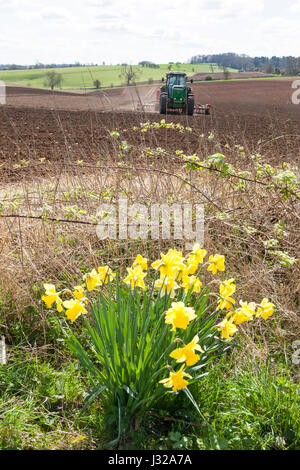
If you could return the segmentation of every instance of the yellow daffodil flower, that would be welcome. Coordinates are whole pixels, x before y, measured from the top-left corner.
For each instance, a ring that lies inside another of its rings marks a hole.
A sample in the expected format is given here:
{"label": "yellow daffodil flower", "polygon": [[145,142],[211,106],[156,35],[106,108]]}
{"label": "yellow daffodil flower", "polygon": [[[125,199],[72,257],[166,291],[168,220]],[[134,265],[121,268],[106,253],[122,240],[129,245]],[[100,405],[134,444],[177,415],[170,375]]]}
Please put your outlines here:
{"label": "yellow daffodil flower", "polygon": [[173,302],[170,309],[166,311],[166,315],[165,322],[167,324],[171,324],[173,327],[171,331],[175,331],[177,328],[186,329],[191,321],[197,317],[193,308],[189,307],[185,307],[184,302]]}
{"label": "yellow daffodil flower", "polygon": [[79,317],[82,313],[85,314],[88,312],[79,300],[70,299],[72,300],[65,301],[64,300],[63,305],[66,309],[66,314],[67,318],[73,322]]}
{"label": "yellow daffodil flower", "polygon": [[170,355],[170,357],[175,358],[177,363],[186,362],[186,366],[191,366],[195,364],[200,360],[200,356],[194,352],[197,351],[203,352],[203,351],[201,347],[198,343],[200,338],[196,335],[190,343],[189,343],[185,346],[184,347],[175,349]]}
{"label": "yellow daffodil flower", "polygon": [[186,276],[186,275],[182,277],[182,286],[184,289],[184,290],[186,294],[193,285],[193,287],[192,293],[200,293],[202,285],[201,281],[195,276]]}
{"label": "yellow daffodil flower", "polygon": [[172,372],[171,370],[169,377],[160,381],[159,383],[161,383],[167,388],[172,388],[173,391],[176,392],[183,389],[188,385],[188,381],[183,378],[185,377],[192,378],[190,374],[184,372],[184,363],[178,372]]}
{"label": "yellow daffodil flower", "polygon": [[222,282],[220,286],[220,295],[225,298],[230,296],[235,293],[236,289],[235,281],[232,277],[231,279]]}
{"label": "yellow daffodil flower", "polygon": [[233,314],[232,316],[232,320],[238,325],[252,320],[255,315],[255,311],[256,307],[255,303],[251,302],[251,303],[241,301],[239,302],[241,306],[241,307],[236,310]]}
{"label": "yellow daffodil flower", "polygon": [[221,331],[221,335],[223,339],[224,338],[230,341],[231,341],[230,335],[231,336],[233,336],[238,330],[236,326],[233,322],[232,319],[228,320],[229,319],[224,319],[222,322],[217,325],[219,331]]}
{"label": "yellow daffodil flower", "polygon": [[162,276],[160,279],[156,280],[154,286],[155,290],[161,290],[160,295],[161,297],[165,295],[165,293],[170,294],[170,298],[174,298],[176,289],[179,289],[179,286],[176,282],[174,277],[170,277],[165,276],[164,279]]}
{"label": "yellow daffodil flower", "polygon": [[193,247],[193,249],[187,260],[187,264],[196,264],[197,266],[201,263],[203,263],[203,261],[206,255],[207,255],[207,251],[203,249],[200,248],[200,244],[195,244]]}
{"label": "yellow daffodil flower", "polygon": [[189,260],[188,259],[187,264],[183,271],[182,270],[178,277],[178,280],[181,280],[183,276],[193,275],[198,269],[198,263],[194,262],[189,262]]}
{"label": "yellow daffodil flower", "polygon": [[115,278],[115,274],[112,271],[108,266],[104,266],[102,267],[98,267],[98,272],[99,278],[102,283],[107,284],[108,282],[108,280],[112,280]]}
{"label": "yellow daffodil flower", "polygon": [[146,257],[145,259],[142,255],[138,254],[132,266],[132,268],[137,267],[135,266],[140,265],[142,269],[142,270],[147,271],[148,267],[147,262],[148,264],[148,261]]}
{"label": "yellow daffodil flower", "polygon": [[55,303],[56,302],[57,309],[58,313],[62,311],[62,301],[59,296],[60,293],[57,293],[56,290],[55,286],[52,284],[44,284],[45,291],[45,295],[41,297],[42,299],[45,303],[47,307],[47,308],[51,308],[54,302]]}
{"label": "yellow daffodil flower", "polygon": [[167,254],[165,255],[161,253],[161,259],[156,261],[151,265],[155,270],[159,270],[161,277],[167,276],[168,277],[176,276],[178,272],[185,268],[184,262],[184,258],[182,257],[182,253],[175,250],[169,250]]}
{"label": "yellow daffodil flower", "polygon": [[230,296],[235,292],[236,288],[235,283],[234,285],[235,280],[234,279],[230,279],[222,282],[220,286],[220,294],[221,298],[218,301],[218,305],[217,310],[232,309],[235,303],[235,299],[231,297]]}
{"label": "yellow daffodil flower", "polygon": [[235,303],[235,299],[232,298],[232,297],[229,297],[225,298],[219,299],[218,303],[217,310],[221,310],[228,309],[226,310],[232,309]]}
{"label": "yellow daffodil flower", "polygon": [[74,289],[73,293],[74,297],[78,300],[81,300],[86,298],[86,295],[84,291],[84,285],[79,285],[81,286],[75,286]]}
{"label": "yellow daffodil flower", "polygon": [[127,268],[128,276],[122,281],[131,287],[131,290],[134,290],[134,287],[141,287],[143,290],[145,287],[144,280],[143,280],[146,275],[146,273],[144,273],[140,264],[139,264],[134,268]]}
{"label": "yellow daffodil flower", "polygon": [[207,269],[209,270],[207,271],[212,271],[213,274],[216,274],[218,270],[221,271],[225,271],[225,257],[226,256],[217,254],[213,256],[211,256],[209,257],[209,261],[210,263]]}
{"label": "yellow daffodil flower", "polygon": [[83,278],[85,280],[87,287],[88,291],[92,291],[94,288],[102,285],[102,281],[101,276],[97,273],[95,269],[93,269],[90,273],[86,274]]}
{"label": "yellow daffodil flower", "polygon": [[274,308],[275,306],[273,303],[269,302],[267,298],[264,298],[261,303],[257,308],[257,312],[256,317],[260,317],[260,316],[265,320],[271,316],[273,315]]}

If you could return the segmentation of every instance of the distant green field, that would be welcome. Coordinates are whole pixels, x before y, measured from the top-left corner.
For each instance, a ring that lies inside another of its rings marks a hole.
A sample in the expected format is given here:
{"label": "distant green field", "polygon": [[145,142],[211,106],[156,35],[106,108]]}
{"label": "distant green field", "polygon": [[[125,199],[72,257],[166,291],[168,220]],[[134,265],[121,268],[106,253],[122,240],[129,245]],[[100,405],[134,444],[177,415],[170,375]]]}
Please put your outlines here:
{"label": "distant green field", "polygon": [[[57,69],[36,69],[22,70],[0,71],[0,80],[18,85],[29,86],[40,88],[45,88],[45,74],[50,70],[55,70],[63,75],[63,82],[61,88],[65,90],[76,90],[88,88],[93,88],[93,82],[98,79],[101,83],[101,87],[119,86],[125,82],[125,78],[120,76],[122,68],[121,66],[105,66],[74,67]],[[138,66],[133,66],[137,73],[136,82],[148,81],[149,79],[160,80],[168,71],[169,64],[162,64],[157,68],[153,68]],[[212,66],[214,72],[222,72],[222,68],[220,68],[215,64],[176,64],[172,65],[174,70],[188,73],[190,75],[197,73],[203,73],[212,74]],[[237,70],[229,69],[232,73]]]}

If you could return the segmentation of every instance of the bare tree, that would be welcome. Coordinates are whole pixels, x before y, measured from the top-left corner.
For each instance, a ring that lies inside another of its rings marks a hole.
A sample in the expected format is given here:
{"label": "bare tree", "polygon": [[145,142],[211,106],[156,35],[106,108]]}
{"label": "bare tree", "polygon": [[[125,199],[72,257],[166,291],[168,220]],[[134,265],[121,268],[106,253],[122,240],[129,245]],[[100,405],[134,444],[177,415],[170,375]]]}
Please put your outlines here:
{"label": "bare tree", "polygon": [[286,58],[286,67],[285,74],[287,75],[291,75],[291,76],[299,74],[298,61],[295,57],[290,56]]}
{"label": "bare tree", "polygon": [[225,80],[229,80],[229,79],[231,75],[227,67],[225,66],[223,66],[223,73]]}
{"label": "bare tree", "polygon": [[129,65],[126,64],[122,65],[122,68],[120,77],[124,77],[128,86],[138,77],[138,73],[137,70],[134,69],[132,65]]}
{"label": "bare tree", "polygon": [[264,69],[264,72],[268,74],[273,74],[274,72],[274,68],[273,64],[269,61],[266,65]]}
{"label": "bare tree", "polygon": [[50,71],[45,74],[45,81],[44,85],[52,90],[56,87],[60,86],[63,80],[63,78],[61,74],[55,71]]}

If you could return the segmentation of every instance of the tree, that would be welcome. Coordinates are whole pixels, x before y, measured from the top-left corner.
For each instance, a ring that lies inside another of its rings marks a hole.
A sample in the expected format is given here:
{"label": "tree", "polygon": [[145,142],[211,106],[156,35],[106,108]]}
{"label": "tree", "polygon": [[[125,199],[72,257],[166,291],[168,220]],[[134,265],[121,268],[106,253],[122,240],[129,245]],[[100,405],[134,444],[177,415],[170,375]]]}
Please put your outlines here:
{"label": "tree", "polygon": [[265,73],[269,74],[273,74],[274,72],[274,66],[272,62],[268,62],[265,66],[264,70],[265,72]]}
{"label": "tree", "polygon": [[290,56],[286,58],[286,70],[284,74],[294,76],[292,75],[297,75],[299,71],[298,64],[298,60],[294,57]]}
{"label": "tree", "polygon": [[229,80],[231,74],[230,73],[226,66],[223,66],[223,73],[225,80]]}
{"label": "tree", "polygon": [[138,72],[134,69],[132,65],[129,65],[126,64],[122,65],[122,68],[120,77],[124,77],[128,87],[130,84],[130,83],[134,81],[138,76]]}
{"label": "tree", "polygon": [[159,65],[153,62],[144,60],[144,61],[139,62],[138,65],[141,65],[143,67],[155,68],[159,68]]}
{"label": "tree", "polygon": [[93,84],[94,84],[94,86],[98,91],[99,87],[100,89],[101,83],[98,79],[96,80],[95,80]]}
{"label": "tree", "polygon": [[60,86],[63,80],[63,78],[61,74],[57,72],[53,71],[50,71],[45,74],[45,86],[51,88],[52,91],[55,87],[56,87]]}

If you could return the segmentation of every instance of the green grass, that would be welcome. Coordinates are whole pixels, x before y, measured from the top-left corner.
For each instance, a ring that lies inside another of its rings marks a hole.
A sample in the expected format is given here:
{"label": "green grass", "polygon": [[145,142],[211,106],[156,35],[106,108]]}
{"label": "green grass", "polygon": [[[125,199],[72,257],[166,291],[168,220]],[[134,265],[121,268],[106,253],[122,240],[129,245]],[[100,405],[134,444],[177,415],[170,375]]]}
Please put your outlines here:
{"label": "green grass", "polygon": [[[239,354],[236,350],[231,357],[224,357],[220,363],[214,365],[209,375],[193,387],[192,392],[206,418],[216,431],[217,437],[213,436],[201,422],[184,394],[172,395],[168,394],[162,399],[154,413],[145,416],[138,433],[135,433],[122,443],[120,448],[131,449],[252,449],[266,450],[273,449],[300,449],[300,387],[293,383],[292,372],[286,364],[282,365],[278,362],[275,369],[266,363],[259,364],[250,358],[244,357],[243,364],[239,364]],[[17,348],[9,356],[8,364],[0,367],[0,449],[104,449],[108,441],[115,436],[117,427],[113,415],[104,415],[101,402],[95,402],[84,415],[79,416],[88,389],[86,380],[81,369],[62,347],[59,354],[51,352],[36,355]],[[79,435],[85,436],[84,440],[73,442]]]}
{"label": "green grass", "polygon": [[[22,70],[0,71],[0,80],[18,85],[29,86],[40,88],[45,88],[45,74],[50,70],[55,70],[63,75],[62,89],[67,90],[78,89],[93,88],[93,83],[96,79],[100,80],[102,87],[118,86],[125,82],[124,78],[120,77],[122,66],[92,66],[88,67],[74,67],[58,69],[36,69]],[[161,64],[158,69],[139,66],[134,66],[138,74],[136,82],[148,81],[150,77],[154,80],[160,80],[168,71],[168,64]],[[174,70],[185,72],[192,76],[195,73],[204,73],[211,74],[211,68],[210,64],[182,64],[176,65],[172,65]],[[214,72],[222,72],[222,67],[221,69],[214,65]],[[234,69],[228,69],[233,72],[237,72]]]}
{"label": "green grass", "polygon": [[300,448],[300,388],[293,383],[292,374],[288,367],[283,366],[274,374],[267,363],[258,364],[249,357],[244,359],[243,367],[239,367],[236,356],[230,363],[226,357],[221,363],[216,364],[208,376],[191,389],[196,400],[206,418],[216,431],[216,437],[212,435],[204,424],[193,427],[193,423],[197,423],[197,416],[192,410],[184,394],[175,398],[170,396],[161,403],[161,419],[158,418],[153,429],[160,429],[153,441],[153,449],[157,448],[158,442],[161,449],[190,449],[209,450],[213,449],[232,450],[288,450]]}
{"label": "green grass", "polygon": [[[56,361],[55,357],[44,359],[39,359],[33,355],[17,349],[6,366],[0,366],[0,449],[71,449],[79,446],[85,448],[87,444],[91,449],[96,445],[101,447],[99,436],[102,427],[99,410],[99,404],[91,408],[91,413],[85,416],[77,423],[75,419],[79,412],[86,388],[78,370],[76,363],[69,361],[65,364],[55,365]],[[86,439],[73,444],[74,439],[80,435],[84,435]]]}
{"label": "green grass", "polygon": [[[119,87],[125,83],[124,77],[120,77],[121,71],[121,66],[91,66],[89,67],[75,67],[56,69],[36,69],[22,70],[0,71],[0,80],[10,84],[14,84],[22,86],[30,86],[38,88],[45,88],[45,76],[48,71],[55,71],[63,75],[63,81],[61,87],[62,90],[68,90],[72,91],[87,89],[94,89],[94,81],[98,79],[101,83],[101,87],[108,88],[112,86]],[[169,72],[168,68],[168,64],[160,64],[159,68],[155,69],[138,66],[134,66],[138,74],[136,82],[147,82],[150,78],[154,80],[160,80]],[[174,65],[174,70],[185,72],[190,76],[197,73],[206,73],[211,76],[211,64],[182,64]],[[217,79],[218,82],[253,80],[280,79],[287,77],[276,76],[271,77],[263,77],[247,79],[243,78],[239,78],[227,80]],[[217,73],[224,71],[214,63],[214,72]],[[227,69],[233,73],[238,71],[231,69]],[[297,79],[298,77],[288,77]]]}
{"label": "green grass", "polygon": [[[230,365],[224,360],[198,389],[198,400],[209,422],[213,424],[218,434],[218,443],[221,448],[228,449],[257,449],[261,450],[278,449],[295,449],[300,447],[300,387],[293,383],[292,372],[286,365],[277,364],[277,371],[274,373],[274,366],[264,362],[259,363],[250,358],[244,358],[243,365],[239,365],[237,354]],[[207,447],[207,439],[203,438],[203,445]]]}

